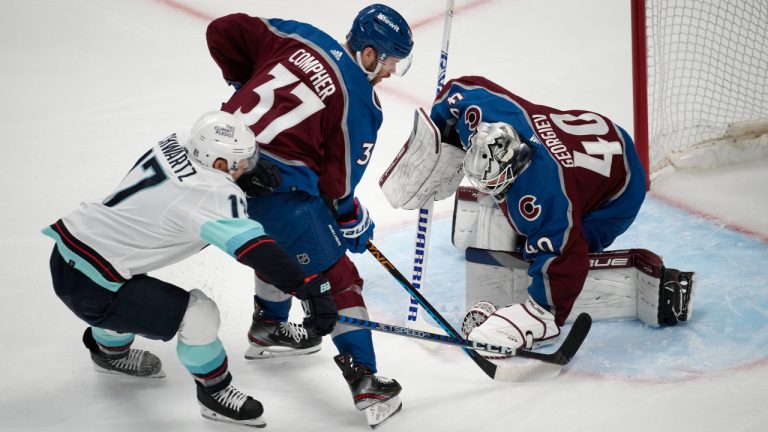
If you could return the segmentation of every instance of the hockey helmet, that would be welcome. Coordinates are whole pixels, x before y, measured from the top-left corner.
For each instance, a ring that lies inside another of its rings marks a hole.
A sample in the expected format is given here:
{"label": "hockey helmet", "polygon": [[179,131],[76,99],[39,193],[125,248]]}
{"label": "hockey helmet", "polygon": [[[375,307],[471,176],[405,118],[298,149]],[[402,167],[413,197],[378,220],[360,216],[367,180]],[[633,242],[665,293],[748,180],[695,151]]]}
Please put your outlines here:
{"label": "hockey helmet", "polygon": [[464,159],[464,169],[469,182],[482,192],[497,195],[503,193],[529,164],[532,153],[530,146],[520,140],[518,133],[509,125],[505,123],[490,123],[480,122],[470,140],[470,146]]}
{"label": "hockey helmet", "polygon": [[[383,4],[373,4],[361,10],[353,21],[352,27],[347,35],[347,43],[351,50],[359,57],[359,53],[369,46],[373,48],[377,53],[379,65],[385,64],[389,58],[397,63],[392,74],[401,76],[405,74],[409,68],[412,60],[411,52],[413,47],[413,42],[411,30],[407,22],[397,11]],[[377,66],[375,73],[381,66]]]}
{"label": "hockey helmet", "polygon": [[246,171],[255,166],[258,159],[258,148],[253,132],[242,121],[232,114],[221,111],[213,111],[202,115],[191,129],[188,147],[189,153],[194,159],[204,166],[211,167],[216,160],[220,158],[226,160],[230,172],[242,167]]}

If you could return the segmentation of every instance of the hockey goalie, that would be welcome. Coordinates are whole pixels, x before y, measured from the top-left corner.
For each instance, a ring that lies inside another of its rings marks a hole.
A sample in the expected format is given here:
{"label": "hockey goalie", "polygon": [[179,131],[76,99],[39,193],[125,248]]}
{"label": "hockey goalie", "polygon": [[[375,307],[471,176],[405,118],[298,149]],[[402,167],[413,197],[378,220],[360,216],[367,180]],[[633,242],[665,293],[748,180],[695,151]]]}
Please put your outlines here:
{"label": "hockey goalie", "polygon": [[582,110],[563,111],[529,102],[483,77],[467,76],[448,81],[436,98],[429,116],[418,110],[410,138],[379,182],[387,198],[395,208],[416,208],[429,199],[443,199],[455,193],[464,174],[474,188],[460,187],[456,196],[452,242],[467,254],[467,313],[462,328],[469,339],[497,345],[531,348],[552,342],[568,319],[586,311],[595,319],[638,319],[651,326],[666,326],[690,319],[695,274],[665,267],[661,257],[645,249],[605,251],[633,223],[646,194],[645,174],[629,134],[605,116]]}

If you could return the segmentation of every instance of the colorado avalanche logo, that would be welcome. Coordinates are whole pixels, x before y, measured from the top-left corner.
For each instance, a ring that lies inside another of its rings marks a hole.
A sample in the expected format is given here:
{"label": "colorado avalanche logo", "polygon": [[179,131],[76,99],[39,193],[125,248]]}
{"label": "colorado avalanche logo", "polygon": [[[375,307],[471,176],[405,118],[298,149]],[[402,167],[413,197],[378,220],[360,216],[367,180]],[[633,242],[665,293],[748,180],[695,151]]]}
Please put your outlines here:
{"label": "colorado avalanche logo", "polygon": [[519,211],[524,218],[529,221],[533,221],[538,218],[541,213],[541,206],[536,203],[536,197],[529,195],[524,195],[519,201]]}
{"label": "colorado avalanche logo", "polygon": [[465,110],[464,120],[468,127],[470,131],[474,131],[482,119],[482,110],[478,106],[474,105]]}

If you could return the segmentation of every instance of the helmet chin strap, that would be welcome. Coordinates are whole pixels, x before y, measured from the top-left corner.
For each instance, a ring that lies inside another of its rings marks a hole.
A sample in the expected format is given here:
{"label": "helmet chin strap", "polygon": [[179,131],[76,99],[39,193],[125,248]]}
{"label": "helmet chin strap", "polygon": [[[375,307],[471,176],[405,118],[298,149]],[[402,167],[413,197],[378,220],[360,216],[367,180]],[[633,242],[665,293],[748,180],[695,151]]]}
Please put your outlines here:
{"label": "helmet chin strap", "polygon": [[368,80],[371,81],[375,79],[382,66],[380,62],[376,60],[376,68],[372,71],[368,71],[363,64],[360,51],[356,51],[356,61],[358,65],[363,71],[367,76]]}

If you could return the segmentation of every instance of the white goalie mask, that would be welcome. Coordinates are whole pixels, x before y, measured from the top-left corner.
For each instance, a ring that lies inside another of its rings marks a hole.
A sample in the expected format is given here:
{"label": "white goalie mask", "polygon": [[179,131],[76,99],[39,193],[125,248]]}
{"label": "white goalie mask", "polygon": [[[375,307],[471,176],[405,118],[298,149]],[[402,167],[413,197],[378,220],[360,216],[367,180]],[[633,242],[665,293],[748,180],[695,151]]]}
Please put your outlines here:
{"label": "white goalie mask", "polygon": [[518,133],[509,125],[505,123],[489,123],[481,122],[477,127],[474,134],[470,138],[470,146],[464,159],[464,171],[470,183],[480,191],[493,195],[498,195],[504,192],[528,165],[531,157],[531,148],[520,140]]}
{"label": "white goalie mask", "polygon": [[213,111],[205,114],[199,119],[191,129],[188,147],[189,153],[194,159],[204,166],[211,167],[216,160],[220,158],[226,161],[230,172],[238,169],[242,169],[247,172],[255,166],[258,159],[258,147],[253,132],[240,120],[232,114],[221,111]]}

